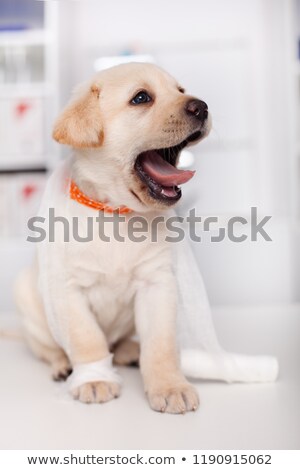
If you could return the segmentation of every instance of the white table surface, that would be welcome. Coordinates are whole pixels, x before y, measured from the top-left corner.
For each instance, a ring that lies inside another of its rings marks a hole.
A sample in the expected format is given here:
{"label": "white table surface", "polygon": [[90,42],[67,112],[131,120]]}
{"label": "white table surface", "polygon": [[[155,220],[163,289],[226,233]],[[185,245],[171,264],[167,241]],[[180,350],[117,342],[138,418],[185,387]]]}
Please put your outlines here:
{"label": "white table surface", "polygon": [[[278,305],[264,307],[222,308],[214,309],[214,319],[221,342],[228,350],[246,353],[275,354],[280,361],[280,377],[276,384],[253,385],[212,383],[197,383],[202,404],[198,412],[179,416],[156,413],[149,408],[143,393],[141,378],[138,369],[122,369],[123,392],[120,398],[104,405],[85,405],[74,401],[67,396],[64,386],[51,381],[48,367],[34,358],[22,342],[0,338],[0,421],[0,449],[227,449],[300,449],[300,305]],[[14,317],[0,313],[0,326],[14,323]]]}

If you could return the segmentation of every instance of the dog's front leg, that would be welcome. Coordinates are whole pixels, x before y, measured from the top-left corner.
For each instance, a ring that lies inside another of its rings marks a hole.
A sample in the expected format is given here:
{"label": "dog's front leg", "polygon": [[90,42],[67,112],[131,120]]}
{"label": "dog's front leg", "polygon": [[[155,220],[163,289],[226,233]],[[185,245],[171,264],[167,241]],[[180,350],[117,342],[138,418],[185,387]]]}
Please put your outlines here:
{"label": "dog's front leg", "polygon": [[[79,286],[72,286],[65,289],[63,294],[64,302],[58,306],[57,318],[64,348],[67,352],[74,372],[78,379],[78,369],[79,371],[79,383],[82,375],[89,377],[92,367],[92,375],[97,376],[97,364],[104,360],[103,364],[105,379],[101,381],[101,369],[99,373],[99,379],[88,380],[77,386],[72,386],[71,390],[73,397],[85,403],[97,403],[106,402],[116,397],[120,394],[120,385],[115,381],[107,379],[111,366],[106,365],[106,361],[110,354],[106,338],[89,307],[87,299]],[[72,385],[72,375],[69,380]]]}
{"label": "dog's front leg", "polygon": [[197,409],[199,402],[197,393],[192,385],[187,382],[180,369],[176,338],[176,320],[177,298],[176,280],[171,272],[164,272],[160,269],[154,272],[151,279],[140,287],[137,293],[135,309],[137,331],[140,337],[141,347],[140,363],[145,389],[151,408],[157,411],[173,413],[182,413]]}

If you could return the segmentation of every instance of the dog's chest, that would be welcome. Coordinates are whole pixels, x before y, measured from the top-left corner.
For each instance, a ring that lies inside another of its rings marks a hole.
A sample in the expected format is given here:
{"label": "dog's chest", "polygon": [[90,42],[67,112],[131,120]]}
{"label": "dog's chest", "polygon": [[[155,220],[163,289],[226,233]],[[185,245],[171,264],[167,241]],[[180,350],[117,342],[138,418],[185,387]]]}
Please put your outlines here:
{"label": "dog's chest", "polygon": [[[109,342],[113,343],[133,330],[134,322],[134,301],[136,293],[140,286],[152,282],[155,278],[157,261],[162,264],[165,256],[168,263],[167,249],[164,244],[159,242],[153,243],[149,231],[145,233],[142,241],[138,241],[128,235],[128,227],[126,223],[117,230],[113,225],[108,223],[105,227],[105,236],[99,237],[98,231],[93,233],[92,241],[69,243],[66,248],[67,252],[66,260],[72,280],[84,293],[90,308],[95,315]],[[85,227],[85,218],[80,216],[80,235],[84,237]],[[84,210],[80,206],[77,210]]]}
{"label": "dog's chest", "polygon": [[85,289],[90,308],[96,317],[98,322],[105,334],[110,344],[116,343],[120,339],[125,336],[132,333],[134,328],[134,300],[136,289],[135,284],[129,278],[118,276],[114,279],[110,277],[103,275],[91,286]]}
{"label": "dog's chest", "polygon": [[[142,243],[122,242],[114,240],[107,242],[96,240],[86,244],[80,244],[70,248],[68,259],[70,263],[73,282],[80,287],[86,297],[90,309],[94,314],[109,343],[113,344],[123,337],[130,334],[134,331],[134,301],[136,293],[140,286],[148,282],[147,276],[144,276],[141,272],[144,265],[149,263],[149,257],[156,259],[156,246],[148,242]],[[153,276],[149,281],[153,280]]]}
{"label": "dog's chest", "polygon": [[106,336],[109,343],[113,344],[125,335],[129,334],[133,330],[134,320],[134,298],[140,281],[136,278],[133,260],[129,256],[125,256],[122,250],[112,250],[110,244],[104,249],[97,249],[77,252],[77,260],[73,269],[73,281],[80,287],[86,298],[90,309],[96,317],[98,322]]}
{"label": "dog's chest", "polygon": [[[88,225],[87,220],[90,214],[89,210],[84,207],[77,205],[75,213],[69,215],[78,217],[79,223],[78,231],[81,243],[71,238],[71,243],[68,244],[68,256],[67,263],[71,265],[71,270],[77,270],[79,274],[82,270],[86,273],[111,276],[115,277],[121,275],[125,277],[132,277],[136,272],[138,267],[151,258],[155,258],[160,256],[162,251],[168,251],[164,242],[165,236],[165,229],[164,225],[159,226],[153,237],[153,232],[151,226],[151,221],[144,220],[146,227],[142,233],[135,233],[129,223],[131,216],[124,222],[117,224],[113,222],[103,222],[102,220],[96,225],[95,218],[91,218],[92,224],[91,223],[92,230],[87,230]],[[83,241],[87,233],[89,233],[89,241]]]}

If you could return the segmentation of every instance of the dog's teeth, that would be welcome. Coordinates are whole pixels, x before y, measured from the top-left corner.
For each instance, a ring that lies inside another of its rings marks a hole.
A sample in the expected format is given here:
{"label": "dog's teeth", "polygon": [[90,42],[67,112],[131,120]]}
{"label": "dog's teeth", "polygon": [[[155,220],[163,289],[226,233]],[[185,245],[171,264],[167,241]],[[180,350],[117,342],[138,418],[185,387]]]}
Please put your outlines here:
{"label": "dog's teeth", "polygon": [[174,187],[170,187],[168,188],[162,188],[161,190],[161,194],[163,194],[163,195],[168,197],[172,197],[176,196],[177,192],[176,193],[176,188]]}

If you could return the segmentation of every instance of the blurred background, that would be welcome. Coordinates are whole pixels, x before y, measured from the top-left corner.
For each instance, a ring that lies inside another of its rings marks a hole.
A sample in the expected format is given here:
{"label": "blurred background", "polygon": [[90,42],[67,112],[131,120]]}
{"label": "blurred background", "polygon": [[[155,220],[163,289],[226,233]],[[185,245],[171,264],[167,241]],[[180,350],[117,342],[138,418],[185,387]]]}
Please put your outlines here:
{"label": "blurred background", "polygon": [[[300,129],[299,124],[300,98],[300,0],[154,0],[150,2],[135,0],[82,0],[74,1],[0,0],[0,312],[13,310],[12,290],[13,280],[19,270],[32,259],[34,247],[26,241],[26,221],[37,209],[48,172],[70,151],[62,149],[51,140],[52,123],[59,110],[67,102],[73,86],[105,66],[121,59],[132,60],[137,55],[154,61],[172,73],[186,89],[207,102],[213,116],[213,129],[208,139],[192,151],[197,175],[185,188],[181,212],[190,207],[196,207],[198,215],[220,217],[215,232],[232,216],[241,216],[249,220],[251,206],[257,207],[259,219],[267,215],[273,216],[266,228],[273,241],[268,243],[260,237],[257,242],[234,243],[228,240],[212,244],[207,237],[194,247],[207,287],[211,303],[216,306],[291,304],[300,300],[300,232],[299,227]],[[244,226],[240,230],[249,235],[250,229]]]}

